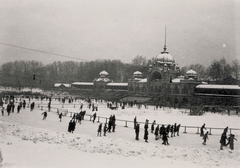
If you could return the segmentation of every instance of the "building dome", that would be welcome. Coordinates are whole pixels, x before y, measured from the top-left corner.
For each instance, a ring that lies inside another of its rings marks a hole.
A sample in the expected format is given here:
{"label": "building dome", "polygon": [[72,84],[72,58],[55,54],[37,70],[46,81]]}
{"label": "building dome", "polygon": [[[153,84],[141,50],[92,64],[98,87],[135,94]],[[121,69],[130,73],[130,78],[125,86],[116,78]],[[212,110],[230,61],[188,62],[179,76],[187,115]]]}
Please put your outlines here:
{"label": "building dome", "polygon": [[107,72],[104,70],[100,72],[99,75],[101,77],[107,77],[109,75],[108,72]]}
{"label": "building dome", "polygon": [[143,78],[143,76],[142,72],[138,71],[137,71],[133,73],[133,78]]}
{"label": "building dome", "polygon": [[186,75],[190,76],[194,76],[197,75],[197,72],[192,69],[191,69],[187,71],[186,74]]}
{"label": "building dome", "polygon": [[159,54],[156,58],[157,62],[164,63],[168,63],[166,64],[172,63],[170,64],[175,63],[175,61],[173,57],[168,53],[163,53]]}
{"label": "building dome", "polygon": [[132,74],[134,75],[141,75],[143,74],[139,71],[137,71]]}

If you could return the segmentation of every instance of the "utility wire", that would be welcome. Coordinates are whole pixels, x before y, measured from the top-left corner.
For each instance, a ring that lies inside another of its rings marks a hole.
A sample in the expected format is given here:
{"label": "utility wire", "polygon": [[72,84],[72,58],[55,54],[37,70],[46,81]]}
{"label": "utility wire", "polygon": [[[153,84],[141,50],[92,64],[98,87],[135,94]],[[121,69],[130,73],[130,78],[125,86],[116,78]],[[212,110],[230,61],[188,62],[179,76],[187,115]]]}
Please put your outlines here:
{"label": "utility wire", "polygon": [[63,55],[61,54],[57,54],[49,52],[39,50],[23,47],[10,44],[8,44],[0,42],[0,45],[3,45],[11,47],[19,48],[20,49],[32,51],[46,54],[58,56],[63,57],[75,59],[83,61],[87,61],[87,60],[74,57],[70,56]]}

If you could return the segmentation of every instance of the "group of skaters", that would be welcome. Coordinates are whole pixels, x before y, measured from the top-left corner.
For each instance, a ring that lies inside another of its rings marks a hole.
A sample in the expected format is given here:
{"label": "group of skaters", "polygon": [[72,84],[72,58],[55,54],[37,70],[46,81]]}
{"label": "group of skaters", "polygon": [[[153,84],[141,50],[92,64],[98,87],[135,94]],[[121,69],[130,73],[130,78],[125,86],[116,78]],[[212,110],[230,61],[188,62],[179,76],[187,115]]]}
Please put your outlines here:
{"label": "group of skaters", "polygon": [[[234,140],[238,140],[235,137],[235,135],[230,133],[229,136],[230,137],[227,137],[228,127],[224,128],[224,129],[219,142],[220,142],[220,150],[224,150],[223,149],[224,146],[228,146],[229,144],[230,149],[233,150],[234,150]],[[206,145],[206,141],[210,138],[208,138],[209,133],[207,130],[205,134],[204,132],[204,128],[206,131],[205,123],[201,126],[200,131],[200,137],[204,138],[203,139],[203,143],[201,144]]]}
{"label": "group of skaters", "polygon": [[99,124],[97,132],[97,136],[101,136],[102,130],[103,132],[105,134],[103,134],[105,137],[107,132],[111,133],[109,132],[112,132],[110,131],[115,132],[116,124],[116,119],[115,115],[110,115],[108,122],[107,124],[107,121],[104,125],[104,128],[102,129],[102,123]]}
{"label": "group of skaters", "polygon": [[[159,124],[156,124],[156,121],[154,120],[151,125],[151,133],[155,135],[155,140],[163,139],[161,140],[163,141],[162,144],[165,145],[169,145],[168,139],[171,135],[171,137],[175,137],[175,135],[179,136],[180,124],[177,125],[176,123],[173,125],[168,124],[168,125],[161,125],[161,128]],[[135,117],[134,120],[135,137],[135,140],[139,140],[140,125],[137,121],[137,117]],[[144,137],[143,137],[146,143],[147,142],[148,144],[148,138],[149,134],[148,130],[149,126],[149,121],[147,118],[144,125]],[[155,125],[157,125],[156,127],[155,129]]]}
{"label": "group of skaters", "polygon": [[[2,107],[1,111],[3,117],[4,114],[4,111],[6,111],[9,117],[10,113],[14,113],[15,111],[15,103],[14,99],[10,99],[8,103],[7,104],[6,110],[3,106],[3,102],[1,102],[0,106]],[[21,99],[17,106],[17,113],[19,113],[22,108],[25,109],[26,107],[26,102],[25,100],[21,101]]]}

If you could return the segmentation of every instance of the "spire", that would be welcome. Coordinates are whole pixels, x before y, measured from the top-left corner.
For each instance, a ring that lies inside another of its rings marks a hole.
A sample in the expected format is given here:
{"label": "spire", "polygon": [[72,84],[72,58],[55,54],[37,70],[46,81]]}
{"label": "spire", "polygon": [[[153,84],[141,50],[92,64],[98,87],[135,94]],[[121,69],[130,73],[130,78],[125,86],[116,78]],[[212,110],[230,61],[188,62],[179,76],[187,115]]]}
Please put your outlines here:
{"label": "spire", "polygon": [[166,51],[167,47],[166,49],[166,25],[165,27],[165,35],[164,48],[163,47],[164,51],[162,52],[161,53],[161,54],[165,53],[169,53],[167,52]]}
{"label": "spire", "polygon": [[165,39],[164,48],[164,52],[165,52],[167,48],[166,47],[166,25],[165,27]]}

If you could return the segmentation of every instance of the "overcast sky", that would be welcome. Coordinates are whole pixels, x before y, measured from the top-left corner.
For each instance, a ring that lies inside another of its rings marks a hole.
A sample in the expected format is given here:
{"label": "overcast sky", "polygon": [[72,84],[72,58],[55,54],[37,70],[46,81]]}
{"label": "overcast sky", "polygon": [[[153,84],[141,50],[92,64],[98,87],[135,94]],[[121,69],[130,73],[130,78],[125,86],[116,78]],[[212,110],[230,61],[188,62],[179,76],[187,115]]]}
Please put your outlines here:
{"label": "overcast sky", "polygon": [[17,60],[37,60],[47,64],[57,60],[64,61],[70,60],[75,61],[80,61],[80,60],[36,52],[8,46],[2,44],[8,44],[31,49],[74,57],[88,61],[99,59],[117,59],[129,64],[135,56],[140,55],[149,59],[156,56],[163,51],[164,42],[165,24],[167,27],[167,49],[181,67],[186,65],[198,63],[208,66],[214,59],[218,60],[224,57],[230,62],[238,58],[240,51],[239,40],[240,28],[239,23],[240,17],[239,0],[0,0],[0,65],[6,62]]}

